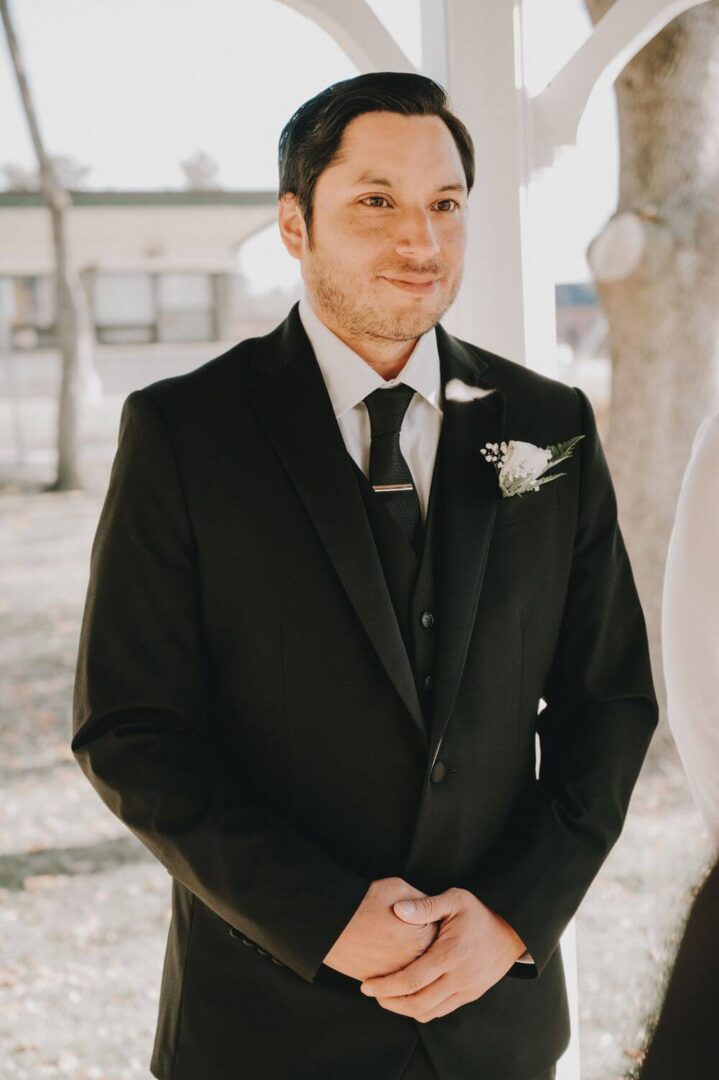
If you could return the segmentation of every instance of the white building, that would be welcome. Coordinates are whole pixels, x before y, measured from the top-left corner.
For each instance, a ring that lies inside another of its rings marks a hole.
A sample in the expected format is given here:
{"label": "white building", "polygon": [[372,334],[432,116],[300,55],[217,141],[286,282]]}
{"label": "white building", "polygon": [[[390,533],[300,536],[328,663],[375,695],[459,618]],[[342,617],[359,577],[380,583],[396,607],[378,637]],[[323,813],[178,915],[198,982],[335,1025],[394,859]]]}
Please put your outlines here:
{"label": "white building", "polygon": [[[243,280],[238,270],[237,252],[243,242],[276,220],[277,194],[272,191],[209,190],[161,191],[73,191],[68,227],[69,256],[85,287],[98,342],[129,342],[226,340],[236,337],[232,326],[242,310]],[[51,218],[39,192],[0,191],[0,320],[9,325],[9,341],[16,349],[55,344],[55,315]]]}

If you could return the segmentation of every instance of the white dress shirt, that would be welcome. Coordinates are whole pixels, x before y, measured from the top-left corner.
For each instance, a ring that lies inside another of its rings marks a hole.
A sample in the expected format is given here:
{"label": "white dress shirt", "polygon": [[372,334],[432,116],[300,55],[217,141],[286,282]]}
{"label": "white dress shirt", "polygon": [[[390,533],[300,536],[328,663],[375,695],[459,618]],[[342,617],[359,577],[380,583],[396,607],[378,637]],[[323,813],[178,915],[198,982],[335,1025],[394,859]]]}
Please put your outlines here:
{"label": "white dress shirt", "polygon": [[349,347],[318,317],[305,294],[299,301],[299,314],[321,370],[347,450],[368,479],[371,429],[368,411],[363,399],[376,388],[391,388],[403,383],[416,390],[404,416],[400,433],[400,449],[412,476],[418,494],[423,522],[426,516],[431,482],[443,417],[440,367],[435,328],[421,335],[398,377],[386,380],[366,361]]}
{"label": "white dress shirt", "polygon": [[710,833],[713,845],[719,854],[719,413],[706,417],[697,430],[681,487],[665,568],[662,616],[663,661],[667,693],[667,716],[694,798]]}
{"label": "white dress shirt", "polygon": [[[412,475],[419,498],[423,521],[425,520],[431,482],[443,417],[441,374],[435,328],[421,335],[399,375],[387,381],[330,330],[314,311],[305,293],[299,301],[299,314],[321,370],[347,450],[368,479],[371,436],[369,414],[363,399],[376,388],[388,388],[404,383],[416,391],[407,409],[400,431],[400,448]],[[525,963],[533,963],[531,956],[527,950],[518,960]]]}

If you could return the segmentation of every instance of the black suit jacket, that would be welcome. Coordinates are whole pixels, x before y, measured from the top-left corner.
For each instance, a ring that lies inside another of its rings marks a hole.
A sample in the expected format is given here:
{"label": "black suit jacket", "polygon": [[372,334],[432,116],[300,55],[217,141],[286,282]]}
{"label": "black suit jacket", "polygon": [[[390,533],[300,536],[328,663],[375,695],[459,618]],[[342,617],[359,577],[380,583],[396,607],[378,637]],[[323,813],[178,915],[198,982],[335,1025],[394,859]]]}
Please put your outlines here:
{"label": "black suit jacket", "polygon": [[[173,905],[151,1071],[165,1080],[396,1080],[420,1035],[444,1080],[529,1080],[556,1060],[569,1040],[559,938],[616,838],[657,717],[643,618],[617,520],[614,493],[589,402],[582,392],[456,338],[437,325],[442,375],[496,390],[469,403],[446,402],[442,430],[446,463],[440,527],[433,713],[428,737],[415,684],[357,484],[322,377],[295,307],[272,334],[244,341],[188,375],[164,379],[128,396],[123,410],[118,449],[94,544],[76,679],[73,752],[100,796],[173,875]],[[454,885],[468,888],[515,927],[535,959],[535,966],[516,965],[487,995],[425,1025],[389,1012],[321,962],[375,879],[398,874],[429,894]],[[495,471],[478,452],[485,443],[514,438],[544,446],[584,433],[561,478],[524,497],[501,498]],[[447,766],[443,783],[428,782],[437,758]],[[535,731],[541,739],[541,774],[535,776]]]}

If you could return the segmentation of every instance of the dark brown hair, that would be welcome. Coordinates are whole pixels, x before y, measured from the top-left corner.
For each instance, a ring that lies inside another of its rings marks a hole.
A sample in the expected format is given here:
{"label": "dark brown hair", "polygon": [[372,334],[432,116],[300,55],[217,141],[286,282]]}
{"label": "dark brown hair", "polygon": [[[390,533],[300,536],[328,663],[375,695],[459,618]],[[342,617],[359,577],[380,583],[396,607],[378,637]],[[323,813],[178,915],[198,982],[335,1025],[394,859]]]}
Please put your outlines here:
{"label": "dark brown hair", "polygon": [[332,84],[300,106],[283,128],[278,145],[279,196],[292,192],[296,197],[305,221],[310,243],[314,189],[319,176],[338,156],[345,127],[356,117],[367,112],[386,111],[419,116],[436,115],[444,121],[453,136],[462,161],[468,192],[473,187],[475,167],[473,142],[467,128],[449,109],[446,91],[430,78],[417,74],[397,72],[376,72],[364,74]]}

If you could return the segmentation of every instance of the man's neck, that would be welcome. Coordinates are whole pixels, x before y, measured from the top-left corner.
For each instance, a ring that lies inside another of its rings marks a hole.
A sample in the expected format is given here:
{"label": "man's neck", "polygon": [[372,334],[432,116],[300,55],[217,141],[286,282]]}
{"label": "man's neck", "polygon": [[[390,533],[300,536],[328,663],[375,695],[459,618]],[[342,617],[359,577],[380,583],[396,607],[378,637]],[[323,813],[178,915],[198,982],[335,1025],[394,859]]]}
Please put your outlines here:
{"label": "man's neck", "polygon": [[397,376],[406,364],[417,343],[418,338],[397,341],[365,335],[352,335],[343,327],[335,323],[331,316],[315,303],[307,298],[318,317],[332,332],[376,371],[383,379],[388,380]]}

